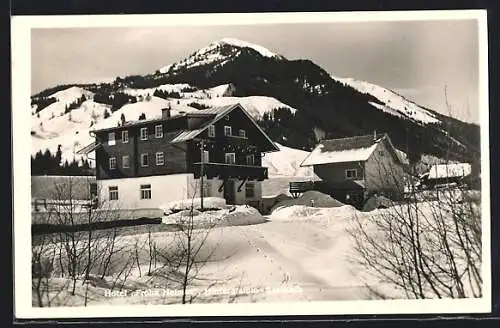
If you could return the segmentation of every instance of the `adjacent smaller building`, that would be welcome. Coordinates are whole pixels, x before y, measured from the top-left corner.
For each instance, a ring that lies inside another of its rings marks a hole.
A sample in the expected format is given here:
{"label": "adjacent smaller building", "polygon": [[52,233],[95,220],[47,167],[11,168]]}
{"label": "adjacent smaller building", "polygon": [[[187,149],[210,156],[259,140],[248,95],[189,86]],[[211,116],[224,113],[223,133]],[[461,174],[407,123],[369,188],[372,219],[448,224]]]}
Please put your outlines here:
{"label": "adjacent smaller building", "polygon": [[421,187],[426,189],[431,188],[437,187],[441,185],[457,184],[464,183],[469,181],[472,173],[472,168],[471,164],[467,163],[448,163],[446,164],[436,164],[430,167],[428,171],[420,176]]}
{"label": "adjacent smaller building", "polygon": [[405,170],[406,162],[398,153],[387,134],[375,134],[343,138],[322,140],[304,160],[300,166],[313,166],[314,172],[322,181],[314,181],[314,189],[328,194],[340,201],[361,208],[365,200],[373,194],[382,194],[394,199],[399,198],[403,192],[406,175]]}

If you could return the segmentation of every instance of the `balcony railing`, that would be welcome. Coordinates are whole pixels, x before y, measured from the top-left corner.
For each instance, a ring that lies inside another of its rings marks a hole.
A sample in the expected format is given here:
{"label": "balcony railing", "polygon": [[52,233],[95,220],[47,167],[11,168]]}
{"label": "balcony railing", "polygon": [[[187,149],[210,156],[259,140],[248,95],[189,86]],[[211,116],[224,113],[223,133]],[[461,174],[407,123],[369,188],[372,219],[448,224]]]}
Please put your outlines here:
{"label": "balcony railing", "polygon": [[[203,171],[207,178],[219,178],[223,179],[228,178],[233,178],[242,179],[246,178],[250,180],[256,180],[261,181],[268,178],[268,171],[267,167],[246,165],[242,165],[219,163],[215,163],[210,162],[206,163],[203,163]],[[201,163],[198,162],[193,164],[195,178],[200,178],[200,173]]]}

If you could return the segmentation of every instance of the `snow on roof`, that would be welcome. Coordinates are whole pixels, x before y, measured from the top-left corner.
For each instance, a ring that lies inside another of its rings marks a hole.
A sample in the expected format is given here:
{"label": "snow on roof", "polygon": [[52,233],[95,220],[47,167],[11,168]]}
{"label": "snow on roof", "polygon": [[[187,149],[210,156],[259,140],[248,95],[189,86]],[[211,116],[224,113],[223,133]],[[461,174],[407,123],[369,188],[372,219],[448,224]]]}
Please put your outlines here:
{"label": "snow on roof", "polygon": [[471,174],[471,164],[467,163],[449,163],[447,164],[437,164],[432,166],[429,170],[428,175],[428,179],[446,178],[457,177],[463,177],[467,176]]}
{"label": "snow on roof", "polygon": [[379,141],[381,141],[385,136],[385,135],[374,140],[374,135],[365,135],[346,138],[323,140],[318,145],[301,164],[301,166],[307,166],[332,163],[336,163],[356,161],[363,161],[367,160],[375,149]]}

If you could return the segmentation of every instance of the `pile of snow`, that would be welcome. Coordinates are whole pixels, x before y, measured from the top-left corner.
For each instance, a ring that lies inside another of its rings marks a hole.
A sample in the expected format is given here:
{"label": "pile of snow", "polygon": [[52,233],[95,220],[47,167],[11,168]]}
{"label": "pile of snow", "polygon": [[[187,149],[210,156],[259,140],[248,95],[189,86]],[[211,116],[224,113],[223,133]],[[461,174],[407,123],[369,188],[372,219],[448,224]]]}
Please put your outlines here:
{"label": "pile of snow", "polygon": [[238,226],[260,224],[266,222],[266,219],[261,215],[257,209],[244,205],[237,205],[233,207],[213,210],[206,210],[202,212],[198,210],[185,209],[175,213],[173,213],[163,217],[162,223],[166,224],[181,225],[186,225],[191,224],[191,219],[195,228],[205,228],[227,226]]}
{"label": "pile of snow", "polygon": [[335,199],[330,196],[317,191],[306,191],[303,195],[295,199],[288,199],[277,203],[272,209],[272,213],[279,209],[296,205],[302,205],[306,206],[327,208],[334,207],[340,207],[346,205]]}
{"label": "pile of snow", "polygon": [[422,124],[437,123],[441,123],[434,114],[399,95],[390,90],[365,81],[361,81],[350,78],[344,78],[331,76],[333,79],[343,83],[357,90],[362,93],[369,94],[378,99],[383,104],[378,104],[371,102],[369,103],[373,106],[392,115],[402,117],[407,117]]}
{"label": "pile of snow", "polygon": [[350,220],[355,215],[360,214],[352,205],[344,205],[337,207],[313,207],[302,205],[293,205],[291,206],[278,208],[270,215],[270,219],[274,221],[301,221],[299,220],[313,221],[325,223],[337,223],[346,220]]}
{"label": "pile of snow", "polygon": [[263,223],[267,221],[259,212],[258,210],[252,207],[243,205],[235,206],[235,209],[230,212],[228,211],[223,211],[221,218],[218,223],[218,225],[223,226],[233,226],[250,225]]}
{"label": "pile of snow", "polygon": [[[159,206],[165,213],[169,213],[181,211],[185,210],[189,210],[192,208],[197,209],[201,209],[201,198],[194,198],[192,199],[188,199],[168,202]],[[203,202],[204,208],[211,209],[226,209],[227,207],[226,202],[224,198],[214,197],[204,197]]]}
{"label": "pile of snow", "polygon": [[301,167],[300,165],[305,158],[310,154],[309,152],[287,147],[277,143],[275,143],[279,150],[279,151],[266,154],[262,159],[262,165],[268,168],[268,173],[269,177],[290,176],[311,177],[315,177],[315,175],[312,167]]}

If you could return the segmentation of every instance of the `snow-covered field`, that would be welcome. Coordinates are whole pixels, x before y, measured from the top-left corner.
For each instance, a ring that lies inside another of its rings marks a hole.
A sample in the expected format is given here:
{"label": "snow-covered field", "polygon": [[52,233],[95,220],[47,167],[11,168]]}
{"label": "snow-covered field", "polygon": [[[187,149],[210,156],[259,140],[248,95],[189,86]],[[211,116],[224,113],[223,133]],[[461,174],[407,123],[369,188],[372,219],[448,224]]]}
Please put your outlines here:
{"label": "snow-covered field", "polygon": [[[351,242],[345,231],[354,214],[363,215],[350,206],[343,206],[335,208],[309,208],[305,206],[294,206],[278,210],[266,219],[262,217],[254,210],[242,206],[224,220],[229,224],[211,228],[204,246],[207,252],[214,250],[210,260],[201,270],[199,274],[203,279],[188,288],[189,293],[200,294],[196,302],[255,302],[369,299],[374,297],[364,285],[367,280],[360,280],[358,275],[359,269],[350,263],[349,257],[352,251]],[[144,250],[140,252],[140,268],[134,265],[123,289],[128,296],[110,296],[111,285],[116,279],[119,268],[125,260],[126,248],[121,254],[116,254],[114,272],[102,280],[98,279],[89,286],[89,305],[98,304],[166,304],[180,302],[179,287],[155,275],[147,276],[148,256]],[[85,284],[77,284],[77,296],[70,296],[68,282],[61,278],[54,278],[53,284],[68,284],[64,292],[60,293],[54,304],[60,303],[82,306]],[[121,236],[118,241],[117,249],[147,244],[148,234]],[[159,232],[152,234],[158,248],[168,247],[175,236],[175,232]],[[181,211],[176,215],[187,215]],[[195,215],[207,215],[203,212]],[[380,283],[372,281],[376,286]]]}

